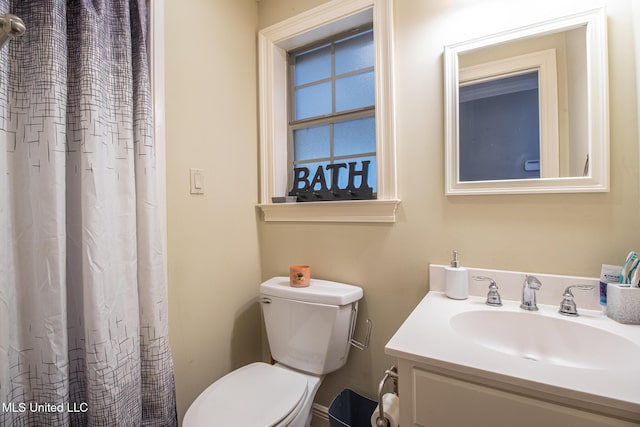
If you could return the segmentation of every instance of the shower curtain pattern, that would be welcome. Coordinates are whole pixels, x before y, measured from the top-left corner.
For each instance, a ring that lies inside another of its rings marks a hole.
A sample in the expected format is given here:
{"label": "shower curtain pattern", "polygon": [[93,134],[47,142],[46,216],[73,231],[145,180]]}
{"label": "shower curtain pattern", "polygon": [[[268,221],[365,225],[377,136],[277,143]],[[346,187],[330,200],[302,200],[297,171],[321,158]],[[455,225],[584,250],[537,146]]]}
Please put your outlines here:
{"label": "shower curtain pattern", "polygon": [[177,426],[172,362],[168,342],[166,287],[156,199],[152,113],[146,41],[146,0],[0,0],[0,11],[14,13],[24,20],[28,31],[0,50],[0,426]]}

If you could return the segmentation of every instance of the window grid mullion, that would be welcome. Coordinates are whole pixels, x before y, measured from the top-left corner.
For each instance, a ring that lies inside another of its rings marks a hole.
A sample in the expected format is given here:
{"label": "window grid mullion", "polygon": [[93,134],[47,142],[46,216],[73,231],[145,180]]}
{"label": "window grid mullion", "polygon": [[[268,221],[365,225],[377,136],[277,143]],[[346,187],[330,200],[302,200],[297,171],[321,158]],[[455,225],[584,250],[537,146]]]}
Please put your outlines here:
{"label": "window grid mullion", "polygon": [[[335,42],[332,42],[330,50],[331,54],[331,69],[332,91],[332,117],[335,117],[336,111],[336,93],[335,70]],[[330,142],[330,164],[334,163],[333,162],[334,154],[334,125],[333,120],[330,124],[330,136],[329,134]]]}
{"label": "window grid mullion", "polygon": [[[370,67],[366,67],[352,70],[344,73],[335,75],[335,78],[338,79],[355,75],[362,74],[369,71],[373,71],[375,67],[371,66]],[[333,77],[332,76],[320,79],[298,85],[293,84],[292,86],[294,90],[302,89],[331,81]]]}
{"label": "window grid mullion", "polygon": [[330,160],[329,160],[331,165],[334,161],[335,157],[334,142],[334,123],[331,123],[330,126]]}
{"label": "window grid mullion", "polygon": [[317,125],[329,123],[335,123],[351,119],[371,116],[375,115],[375,106],[371,106],[338,113],[334,115],[326,115],[303,119],[291,122],[289,125],[292,129],[297,129],[316,126]]}

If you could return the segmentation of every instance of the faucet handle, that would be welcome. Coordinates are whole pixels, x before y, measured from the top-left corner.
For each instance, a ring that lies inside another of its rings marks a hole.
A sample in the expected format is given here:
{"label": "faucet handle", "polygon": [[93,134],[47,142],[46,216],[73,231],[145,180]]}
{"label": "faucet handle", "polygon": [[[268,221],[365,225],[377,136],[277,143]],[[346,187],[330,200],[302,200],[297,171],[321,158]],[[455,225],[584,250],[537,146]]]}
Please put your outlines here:
{"label": "faucet handle", "polygon": [[592,285],[571,285],[566,288],[563,294],[563,299],[560,304],[559,313],[563,315],[570,316],[578,316],[577,308],[572,291],[573,288],[584,290],[590,290],[595,287]]}
{"label": "faucet handle", "polygon": [[487,295],[486,304],[492,306],[502,306],[501,298],[498,292],[498,287],[495,281],[491,277],[483,276],[472,276],[472,279],[478,281],[490,281],[489,287],[489,291]]}

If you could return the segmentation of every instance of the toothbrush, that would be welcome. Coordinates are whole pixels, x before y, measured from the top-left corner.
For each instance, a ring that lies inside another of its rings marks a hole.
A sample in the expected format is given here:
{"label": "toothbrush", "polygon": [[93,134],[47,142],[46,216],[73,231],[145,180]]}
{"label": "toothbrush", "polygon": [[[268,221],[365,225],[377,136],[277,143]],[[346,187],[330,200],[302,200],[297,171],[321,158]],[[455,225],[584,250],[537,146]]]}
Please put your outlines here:
{"label": "toothbrush", "polygon": [[635,258],[630,264],[630,266],[627,273],[626,272],[625,280],[625,284],[629,284],[631,287],[635,286],[634,277],[635,276],[637,276],[638,268],[638,267],[640,263],[640,258]]}
{"label": "toothbrush", "polygon": [[622,268],[620,276],[620,284],[629,284],[629,282],[635,263],[635,267],[637,270],[637,266],[638,256],[635,251],[631,251],[628,255]]}
{"label": "toothbrush", "polygon": [[628,275],[629,279],[628,283],[629,283],[631,287],[640,287],[640,258],[635,260],[635,262]]}

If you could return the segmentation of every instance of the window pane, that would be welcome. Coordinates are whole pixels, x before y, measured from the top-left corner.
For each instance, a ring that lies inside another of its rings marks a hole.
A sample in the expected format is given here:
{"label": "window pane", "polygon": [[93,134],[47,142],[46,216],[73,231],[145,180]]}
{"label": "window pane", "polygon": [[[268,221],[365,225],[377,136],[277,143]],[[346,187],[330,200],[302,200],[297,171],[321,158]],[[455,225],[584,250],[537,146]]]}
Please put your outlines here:
{"label": "window pane", "polygon": [[364,68],[374,66],[373,31],[368,32],[355,36],[343,41],[336,43],[335,48],[335,71],[336,75],[358,70]]}
{"label": "window pane", "polygon": [[318,84],[295,90],[295,120],[328,114],[332,113],[331,98],[331,83],[328,82]]}
{"label": "window pane", "polygon": [[307,160],[317,158],[330,157],[330,125],[323,125],[319,126],[295,130],[293,134],[294,142],[294,160],[296,161]]}
{"label": "window pane", "polygon": [[331,77],[331,57],[330,46],[328,45],[323,47],[299,54],[295,56],[295,74],[294,83],[296,86]]}
{"label": "window pane", "polygon": [[368,71],[366,72],[357,74],[342,78],[336,80],[335,96],[336,98],[336,112],[345,111],[358,108],[370,106],[374,105],[375,100],[374,91],[374,71]]}
{"label": "window pane", "polygon": [[337,156],[349,155],[363,153],[376,152],[375,117],[367,117],[359,119],[339,122],[334,125],[334,154]]}

